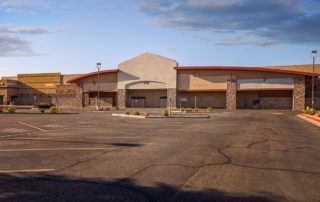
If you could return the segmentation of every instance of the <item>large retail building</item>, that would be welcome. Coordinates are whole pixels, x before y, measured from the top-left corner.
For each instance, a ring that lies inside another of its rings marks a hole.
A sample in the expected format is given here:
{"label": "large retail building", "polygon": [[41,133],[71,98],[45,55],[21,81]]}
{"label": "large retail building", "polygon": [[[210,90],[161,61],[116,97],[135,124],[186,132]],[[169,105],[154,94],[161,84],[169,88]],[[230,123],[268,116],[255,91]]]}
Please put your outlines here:
{"label": "large retail building", "polygon": [[[100,93],[100,106],[107,106],[117,105],[122,108],[128,107],[137,108],[193,107],[204,108],[208,107],[229,109],[229,110],[246,108],[267,109],[287,109],[300,110],[311,104],[312,65],[300,65],[265,67],[195,66],[179,66],[175,60],[149,53],[145,53],[121,63],[116,69],[90,73],[81,75],[63,75],[59,73],[19,75],[14,78],[3,78],[0,82],[0,102],[5,103],[12,101],[18,104],[30,104],[34,102],[51,102],[61,107],[69,107],[88,108],[97,104],[98,90]],[[320,109],[320,66],[316,66],[315,99],[315,106]]]}

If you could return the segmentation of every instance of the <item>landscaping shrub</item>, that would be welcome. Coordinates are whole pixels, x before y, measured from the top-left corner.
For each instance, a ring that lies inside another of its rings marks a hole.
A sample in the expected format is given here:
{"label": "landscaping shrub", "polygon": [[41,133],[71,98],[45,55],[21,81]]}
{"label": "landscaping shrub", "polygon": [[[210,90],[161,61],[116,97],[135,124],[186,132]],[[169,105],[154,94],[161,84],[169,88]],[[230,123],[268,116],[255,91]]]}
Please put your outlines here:
{"label": "landscaping shrub", "polygon": [[49,108],[48,112],[51,113],[57,113],[58,111],[59,110],[55,107],[53,106]]}
{"label": "landscaping shrub", "polygon": [[140,115],[140,112],[139,111],[135,111],[134,110],[133,115]]}
{"label": "landscaping shrub", "polygon": [[119,108],[116,104],[116,106],[113,106],[114,111],[115,110],[119,110]]}
{"label": "landscaping shrub", "polygon": [[7,106],[7,108],[6,108],[9,113],[15,113],[16,109],[14,106]]}
{"label": "landscaping shrub", "polygon": [[185,112],[185,108],[181,108],[181,112]]}
{"label": "landscaping shrub", "polygon": [[186,108],[185,111],[188,112],[192,112],[193,111],[192,108]]}
{"label": "landscaping shrub", "polygon": [[33,106],[37,108],[49,109],[50,107],[54,106],[54,105],[47,103],[34,103]]}
{"label": "landscaping shrub", "polygon": [[125,115],[130,115],[130,111],[127,110],[125,111],[124,112]]}
{"label": "landscaping shrub", "polygon": [[147,117],[151,115],[147,112],[144,112],[144,116]]}
{"label": "landscaping shrub", "polygon": [[305,107],[307,108],[303,110],[303,113],[310,115],[315,115],[315,110],[311,108],[308,106],[309,107]]}
{"label": "landscaping shrub", "polygon": [[164,116],[169,116],[169,110],[168,109],[164,109],[162,110],[161,111],[161,115]]}
{"label": "landscaping shrub", "polygon": [[207,112],[212,112],[213,111],[212,107],[207,107]]}
{"label": "landscaping shrub", "polygon": [[39,108],[39,112],[42,113],[46,112],[45,111],[45,109],[41,108]]}
{"label": "landscaping shrub", "polygon": [[100,111],[107,111],[111,109],[108,107],[102,107],[101,106]]}
{"label": "landscaping shrub", "polygon": [[199,108],[194,108],[196,109],[193,111],[198,112],[201,110]]}

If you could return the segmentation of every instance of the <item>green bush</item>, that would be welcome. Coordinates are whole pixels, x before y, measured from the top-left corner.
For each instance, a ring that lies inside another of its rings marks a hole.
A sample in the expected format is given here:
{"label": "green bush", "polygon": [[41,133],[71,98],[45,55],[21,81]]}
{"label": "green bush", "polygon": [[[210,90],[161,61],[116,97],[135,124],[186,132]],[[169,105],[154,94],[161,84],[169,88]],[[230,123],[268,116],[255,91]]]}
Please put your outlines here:
{"label": "green bush", "polygon": [[308,106],[309,107],[305,107],[307,108],[303,110],[303,113],[310,115],[315,115],[315,110],[311,108]]}
{"label": "green bush", "polygon": [[7,108],[6,108],[9,113],[15,113],[16,109],[16,107],[12,106],[7,106]]}
{"label": "green bush", "polygon": [[102,107],[101,106],[100,111],[107,111],[111,109],[108,107]]}
{"label": "green bush", "polygon": [[55,107],[53,106],[49,108],[48,112],[51,113],[57,113],[58,111],[59,110]]}
{"label": "green bush", "polygon": [[115,110],[119,110],[119,108],[116,104],[116,106],[113,106],[114,111]]}
{"label": "green bush", "polygon": [[54,106],[54,105],[47,103],[34,103],[33,106],[37,108],[49,109],[50,107]]}
{"label": "green bush", "polygon": [[125,115],[130,115],[130,111],[127,110],[125,111],[124,112]]}
{"label": "green bush", "polygon": [[148,112],[144,112],[144,116],[147,117],[151,116],[150,115]]}
{"label": "green bush", "polygon": [[185,111],[185,108],[182,108],[180,109],[182,113],[183,112]]}
{"label": "green bush", "polygon": [[193,111],[198,112],[201,110],[199,108],[194,108],[196,109]]}
{"label": "green bush", "polygon": [[207,107],[207,112],[212,112],[213,111],[212,107]]}
{"label": "green bush", "polygon": [[42,113],[46,112],[45,111],[45,109],[41,108],[39,108],[39,112]]}
{"label": "green bush", "polygon": [[135,111],[134,110],[133,115],[140,115],[140,112],[139,111]]}
{"label": "green bush", "polygon": [[188,112],[192,112],[193,111],[192,108],[186,108],[185,111]]}
{"label": "green bush", "polygon": [[169,110],[168,109],[164,109],[162,110],[161,111],[161,115],[164,116],[169,116]]}

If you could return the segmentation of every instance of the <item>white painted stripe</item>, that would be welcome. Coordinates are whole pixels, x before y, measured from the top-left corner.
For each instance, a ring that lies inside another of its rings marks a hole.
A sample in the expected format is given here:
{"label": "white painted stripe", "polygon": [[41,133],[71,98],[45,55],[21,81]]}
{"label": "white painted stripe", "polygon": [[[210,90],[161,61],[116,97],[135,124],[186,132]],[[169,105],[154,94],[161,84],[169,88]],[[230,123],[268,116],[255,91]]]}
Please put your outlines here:
{"label": "white painted stripe", "polygon": [[17,122],[20,124],[25,125],[38,130],[43,131],[47,131],[45,130],[40,128],[26,123],[22,122]]}
{"label": "white painted stripe", "polygon": [[1,149],[0,152],[11,152],[28,151],[51,151],[68,150],[105,150],[116,149],[114,148],[37,148],[33,149]]}
{"label": "white painted stripe", "polygon": [[0,173],[16,173],[31,172],[44,172],[53,171],[56,169],[28,169],[24,170],[0,170]]}

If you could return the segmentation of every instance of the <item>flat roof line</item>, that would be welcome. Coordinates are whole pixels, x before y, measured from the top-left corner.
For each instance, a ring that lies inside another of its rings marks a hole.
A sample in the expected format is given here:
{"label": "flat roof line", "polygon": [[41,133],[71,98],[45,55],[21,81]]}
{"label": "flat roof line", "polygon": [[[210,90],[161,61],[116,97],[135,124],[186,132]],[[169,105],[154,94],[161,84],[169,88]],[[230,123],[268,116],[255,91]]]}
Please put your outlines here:
{"label": "flat roof line", "polygon": [[[305,75],[312,76],[312,73],[299,71],[289,70],[276,69],[259,67],[252,67],[234,66],[181,66],[177,67],[174,67],[175,70],[230,70],[249,71],[256,71],[265,72],[284,73],[288,74]],[[320,74],[319,73],[315,73],[315,75],[320,76]]]}

